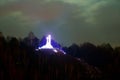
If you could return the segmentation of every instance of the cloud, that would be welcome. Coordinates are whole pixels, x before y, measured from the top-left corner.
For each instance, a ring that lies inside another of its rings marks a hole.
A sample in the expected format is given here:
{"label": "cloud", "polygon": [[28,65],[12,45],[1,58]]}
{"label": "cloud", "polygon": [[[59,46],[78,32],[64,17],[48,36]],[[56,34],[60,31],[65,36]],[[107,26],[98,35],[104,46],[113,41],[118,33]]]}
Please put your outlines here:
{"label": "cloud", "polygon": [[50,20],[55,18],[63,13],[64,10],[65,12],[68,8],[68,4],[66,4],[59,2],[40,2],[36,0],[37,2],[30,1],[18,2],[14,2],[10,4],[5,5],[0,7],[0,11],[3,13],[0,13],[1,15],[5,15],[11,13],[11,12],[20,11],[26,16],[28,16],[32,19],[43,19],[47,20],[51,19]]}
{"label": "cloud", "polygon": [[[80,43],[89,41],[90,42],[96,43],[109,42],[113,44],[119,44],[120,39],[118,34],[120,34],[119,29],[120,31],[120,15],[119,17],[120,11],[120,1],[118,0],[34,0],[36,1],[30,0],[9,0],[7,3],[7,0],[0,0],[3,1],[1,6],[0,7],[0,17],[2,17],[0,20],[0,29],[4,31],[6,31],[7,30],[3,27],[6,26],[7,28],[11,25],[14,26],[18,26],[13,28],[16,29],[13,31],[19,32],[23,31],[22,35],[28,33],[25,31],[28,31],[33,30],[39,37],[39,34],[45,34],[45,32],[50,31],[54,33],[57,38],[59,42],[63,42],[66,44],[70,44],[74,42]],[[6,24],[4,23],[8,23],[8,25]],[[4,2],[4,6],[3,4]],[[64,36],[64,40],[63,38]]]}

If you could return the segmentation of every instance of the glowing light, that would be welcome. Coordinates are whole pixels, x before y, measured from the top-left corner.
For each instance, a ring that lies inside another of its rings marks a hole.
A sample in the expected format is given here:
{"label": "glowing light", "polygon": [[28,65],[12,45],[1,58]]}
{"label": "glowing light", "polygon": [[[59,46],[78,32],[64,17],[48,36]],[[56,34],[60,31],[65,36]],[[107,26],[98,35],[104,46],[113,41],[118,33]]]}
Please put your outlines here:
{"label": "glowing light", "polygon": [[38,48],[40,49],[52,49],[53,47],[51,44],[51,35],[48,35],[46,38],[46,44],[41,47]]}
{"label": "glowing light", "polygon": [[35,50],[38,51],[40,49],[52,49],[55,53],[59,52],[63,52],[61,53],[66,54],[64,51],[58,48],[54,48],[51,43],[51,35],[48,35],[46,38],[46,44],[41,47],[37,47],[39,48]]}
{"label": "glowing light", "polygon": [[55,49],[52,50],[57,53],[58,51]]}

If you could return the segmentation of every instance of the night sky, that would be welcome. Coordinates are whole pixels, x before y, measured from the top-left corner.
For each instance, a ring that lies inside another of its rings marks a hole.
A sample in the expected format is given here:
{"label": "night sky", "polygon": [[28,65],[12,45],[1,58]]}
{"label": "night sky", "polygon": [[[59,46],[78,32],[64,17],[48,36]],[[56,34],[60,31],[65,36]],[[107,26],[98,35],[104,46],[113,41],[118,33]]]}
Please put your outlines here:
{"label": "night sky", "polygon": [[42,36],[48,34],[52,34],[52,37],[58,42],[63,45],[68,46],[74,43],[80,44],[86,42],[90,42],[94,44],[110,43],[112,46],[116,46],[120,45],[120,0],[0,0],[0,30],[6,37],[6,35],[11,36],[20,37],[24,38],[30,31],[33,31],[38,38],[42,38]]}

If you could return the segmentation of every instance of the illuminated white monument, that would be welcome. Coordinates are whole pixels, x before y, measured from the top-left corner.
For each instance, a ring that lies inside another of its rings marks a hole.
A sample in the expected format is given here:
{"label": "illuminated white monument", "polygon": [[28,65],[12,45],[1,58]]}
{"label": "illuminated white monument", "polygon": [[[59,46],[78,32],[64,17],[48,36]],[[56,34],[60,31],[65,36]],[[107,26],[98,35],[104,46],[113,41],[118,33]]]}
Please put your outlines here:
{"label": "illuminated white monument", "polygon": [[41,47],[38,48],[40,49],[53,49],[53,46],[51,44],[51,35],[48,35],[46,38],[46,44]]}
{"label": "illuminated white monument", "polygon": [[51,35],[48,35],[46,38],[46,44],[41,47],[40,47],[37,49],[35,50],[44,49],[51,49],[56,53],[60,51],[65,54],[66,54],[64,51],[58,48],[54,48],[51,43]]}

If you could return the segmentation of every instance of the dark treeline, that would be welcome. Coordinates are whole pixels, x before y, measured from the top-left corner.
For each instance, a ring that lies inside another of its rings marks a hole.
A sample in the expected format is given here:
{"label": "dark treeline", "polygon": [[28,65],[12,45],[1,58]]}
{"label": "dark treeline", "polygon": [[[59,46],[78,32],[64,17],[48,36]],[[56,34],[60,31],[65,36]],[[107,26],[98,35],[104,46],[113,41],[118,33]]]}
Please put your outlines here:
{"label": "dark treeline", "polygon": [[98,68],[102,71],[103,75],[102,73],[103,77],[104,77],[109,80],[112,80],[110,79],[114,80],[119,77],[120,71],[120,47],[112,48],[112,46],[108,43],[96,46],[93,44],[87,42],[83,44],[79,46],[80,45],[74,44],[69,47],[64,47],[63,50],[67,52],[66,53],[71,55],[72,56],[79,58],[82,60],[83,60],[89,64],[90,65],[94,66]]}
{"label": "dark treeline", "polygon": [[63,47],[63,49],[67,54],[65,55],[58,52],[58,54],[48,54],[50,53],[54,53],[51,51],[45,52],[39,51],[35,51],[35,47],[27,44],[23,41],[25,40],[19,40],[14,37],[8,38],[4,38],[4,36],[0,35],[0,80],[30,80],[28,79],[37,80],[116,80],[117,77],[118,79],[120,72],[120,47],[117,47],[113,49],[110,44],[105,44],[98,46],[96,46],[90,43],[84,43],[84,44],[79,46],[75,44],[74,44],[69,47]]}

